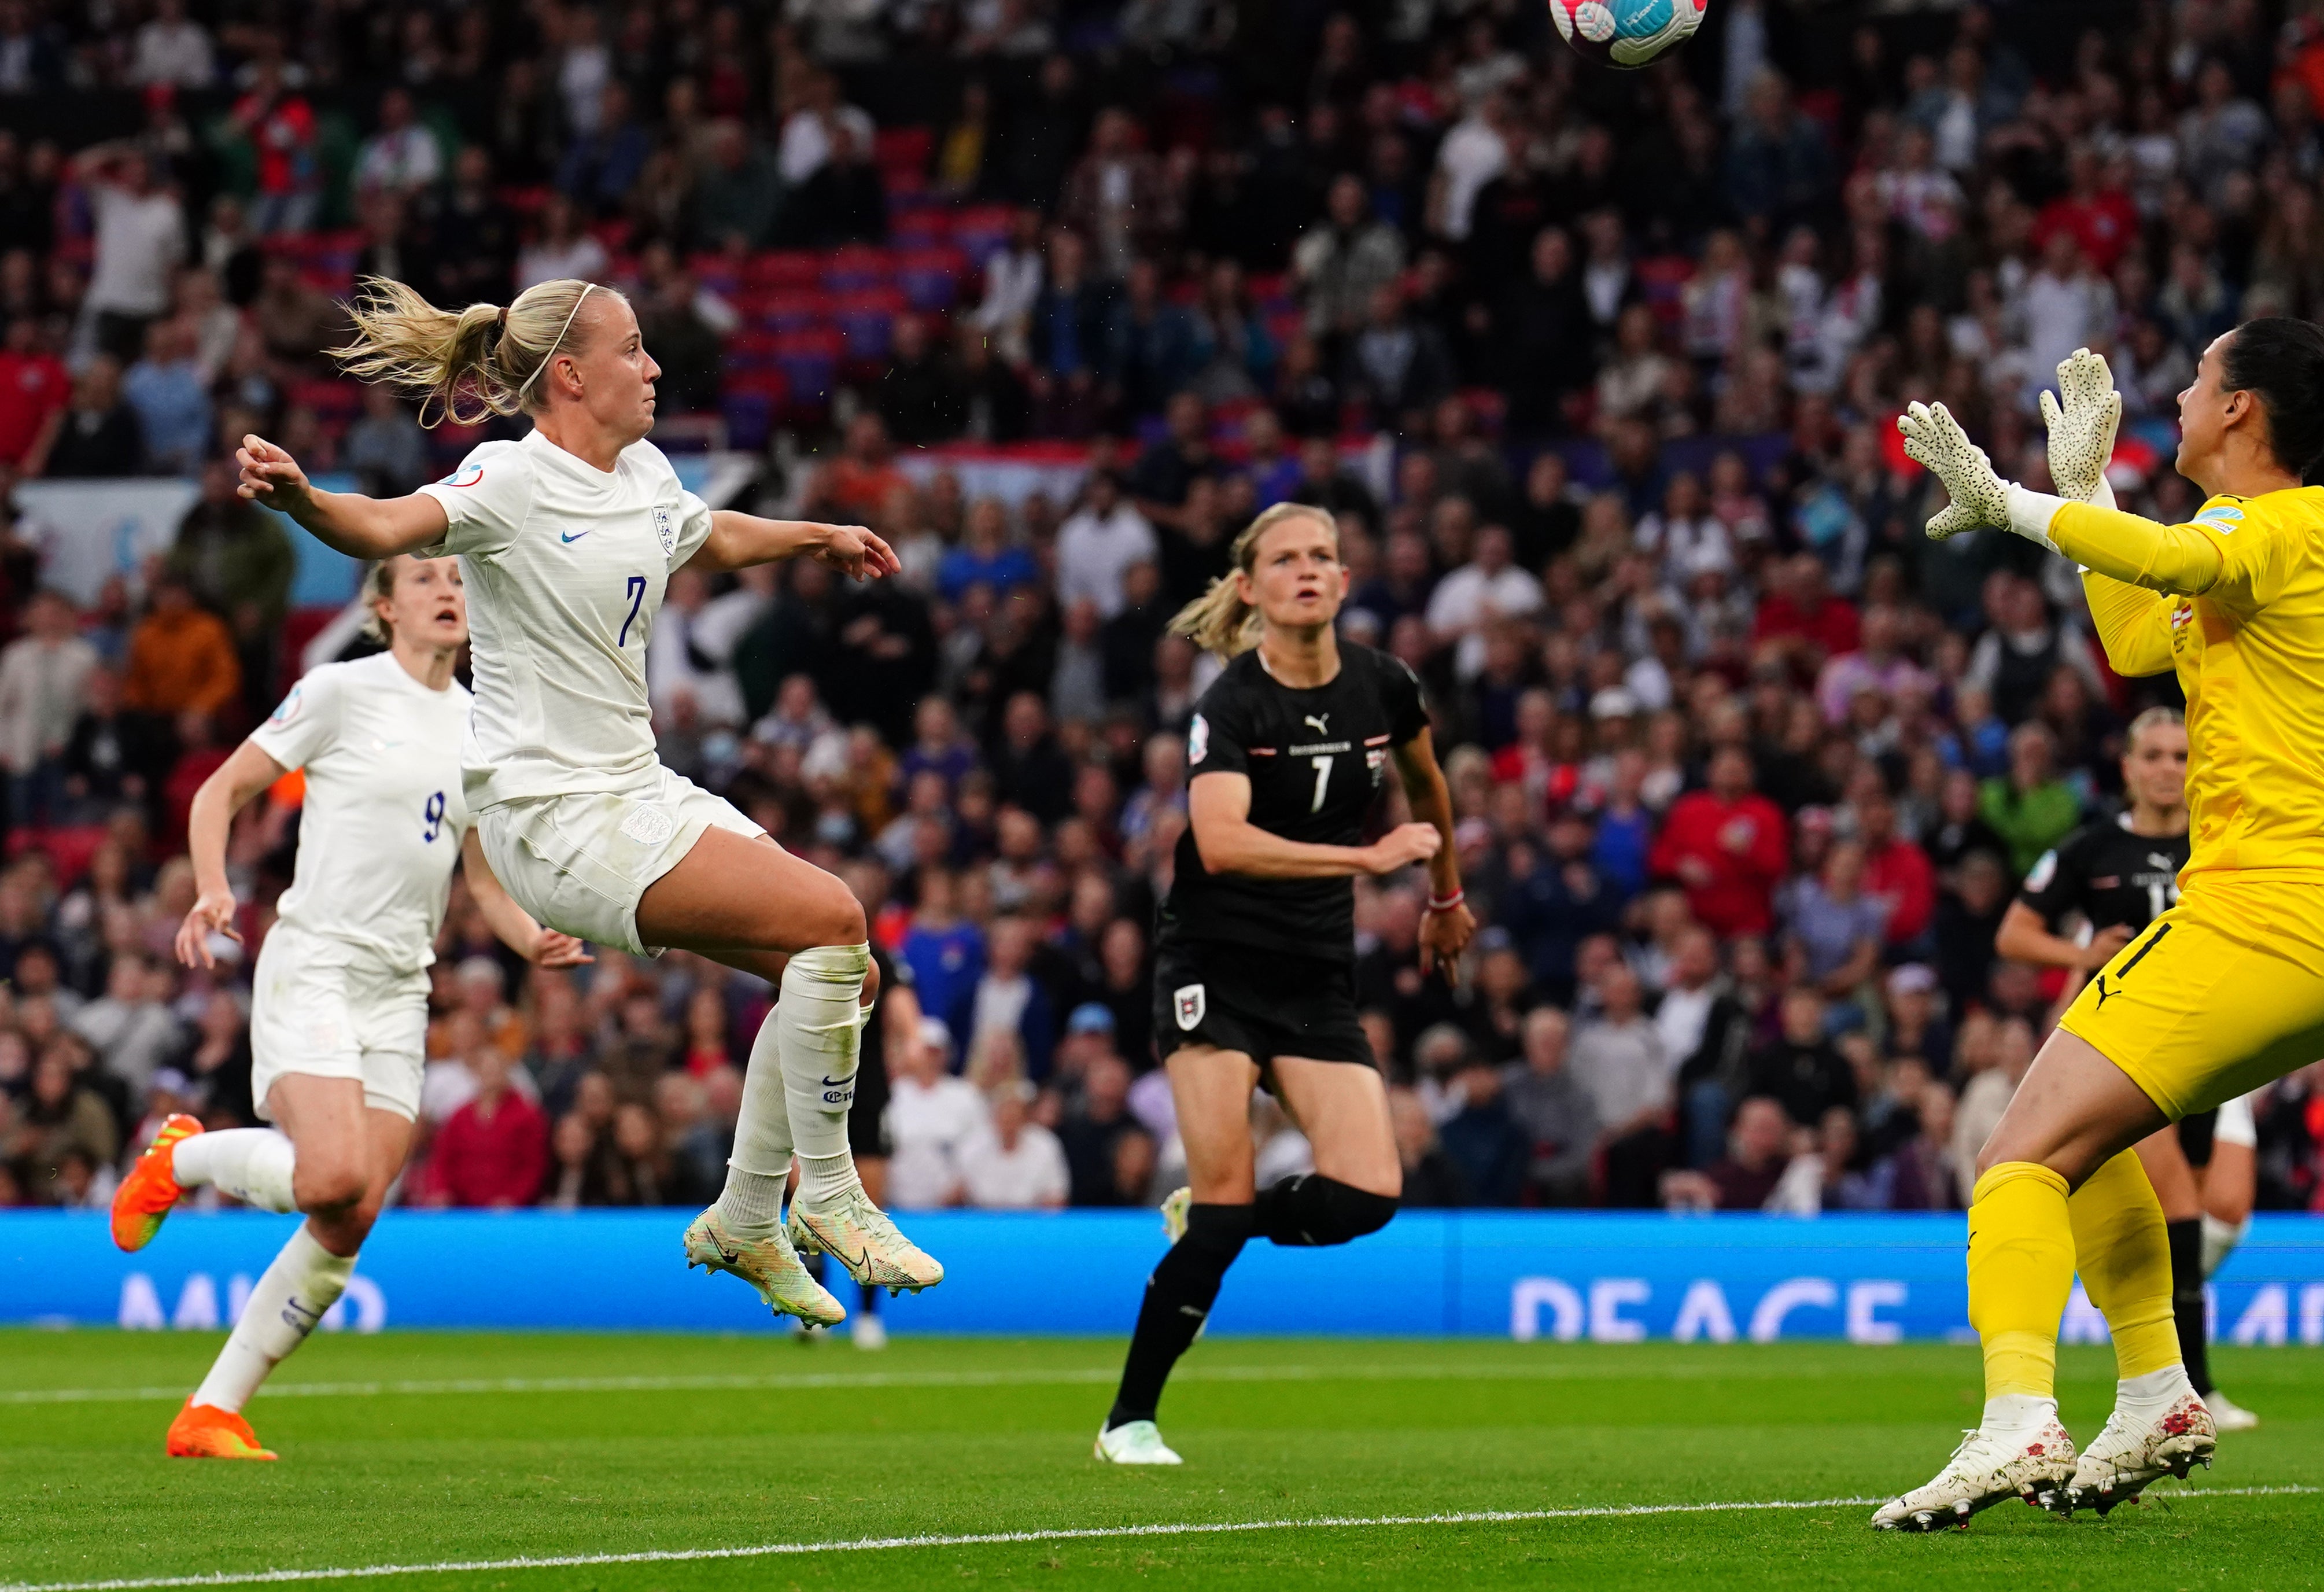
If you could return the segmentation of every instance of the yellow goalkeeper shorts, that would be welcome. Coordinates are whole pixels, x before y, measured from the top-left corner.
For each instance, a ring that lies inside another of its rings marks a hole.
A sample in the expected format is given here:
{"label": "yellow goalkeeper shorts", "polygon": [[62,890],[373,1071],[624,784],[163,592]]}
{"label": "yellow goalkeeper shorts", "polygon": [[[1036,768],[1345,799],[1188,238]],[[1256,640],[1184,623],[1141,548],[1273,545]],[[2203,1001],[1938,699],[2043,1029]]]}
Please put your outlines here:
{"label": "yellow goalkeeper shorts", "polygon": [[2324,883],[2210,875],[2190,884],[2180,901],[2125,947],[2079,994],[2060,1023],[2125,1070],[2172,1121],[2209,1109],[2324,1057]]}

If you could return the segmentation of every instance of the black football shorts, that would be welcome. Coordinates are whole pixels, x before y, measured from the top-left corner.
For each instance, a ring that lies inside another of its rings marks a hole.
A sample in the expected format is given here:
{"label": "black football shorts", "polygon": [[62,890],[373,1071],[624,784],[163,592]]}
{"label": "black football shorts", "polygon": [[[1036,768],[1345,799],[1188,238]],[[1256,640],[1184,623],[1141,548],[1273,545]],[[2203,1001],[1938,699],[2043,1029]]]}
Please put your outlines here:
{"label": "black football shorts", "polygon": [[1223,942],[1185,943],[1165,940],[1156,948],[1154,1018],[1157,1049],[1166,1058],[1176,1050],[1203,1043],[1248,1054],[1263,1068],[1278,1056],[1375,1066],[1377,1062],[1357,1014],[1352,965]]}

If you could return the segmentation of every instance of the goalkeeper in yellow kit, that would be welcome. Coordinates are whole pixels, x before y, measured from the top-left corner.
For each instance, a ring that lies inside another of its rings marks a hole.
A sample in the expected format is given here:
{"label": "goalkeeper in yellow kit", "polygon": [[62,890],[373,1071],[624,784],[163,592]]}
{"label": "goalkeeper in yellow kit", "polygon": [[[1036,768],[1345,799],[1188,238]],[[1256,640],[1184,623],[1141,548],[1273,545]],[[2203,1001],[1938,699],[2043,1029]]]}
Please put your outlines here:
{"label": "goalkeeper in yellow kit", "polygon": [[[1928,526],[1934,538],[1986,526],[2005,528],[2076,560],[2109,662],[2125,676],[2175,671],[2187,699],[2191,850],[2177,903],[2116,954],[2071,1004],[1979,1155],[1969,1214],[1969,1313],[1984,1347],[1987,1399],[1981,1421],[1933,1481],[1882,1506],[1872,1523],[1885,1529],[1932,1530],[2013,1495],[2060,1510],[2108,1506],[2211,1457],[2215,1427],[2179,1361],[2164,1216],[2130,1146],[2164,1125],[2211,1107],[2324,1056],[2324,489],[2302,482],[2324,459],[2324,330],[2276,317],[2250,321],[2210,344],[2180,403],[2179,472],[2208,495],[2191,523],[2166,526],[2115,510],[2103,474],[2121,407],[2103,360],[2080,350],[2058,368],[2062,405],[2042,394],[2056,497],[2002,481],[1942,406],[1912,405],[1898,422],[1908,453],[1937,475],[1951,502]],[[2118,1358],[2117,1403],[2105,1429],[2080,1456],[2056,1415],[2055,1336],[2075,1273],[2108,1323]]]}

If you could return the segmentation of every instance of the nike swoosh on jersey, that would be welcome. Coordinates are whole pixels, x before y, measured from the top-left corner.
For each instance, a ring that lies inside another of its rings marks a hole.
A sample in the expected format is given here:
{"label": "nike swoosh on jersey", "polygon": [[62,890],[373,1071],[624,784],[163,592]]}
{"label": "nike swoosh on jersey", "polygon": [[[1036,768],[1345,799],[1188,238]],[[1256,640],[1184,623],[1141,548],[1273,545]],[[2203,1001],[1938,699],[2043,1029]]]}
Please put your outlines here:
{"label": "nike swoosh on jersey", "polygon": [[576,534],[560,533],[560,539],[564,543],[568,544],[576,541],[592,533],[589,530]]}

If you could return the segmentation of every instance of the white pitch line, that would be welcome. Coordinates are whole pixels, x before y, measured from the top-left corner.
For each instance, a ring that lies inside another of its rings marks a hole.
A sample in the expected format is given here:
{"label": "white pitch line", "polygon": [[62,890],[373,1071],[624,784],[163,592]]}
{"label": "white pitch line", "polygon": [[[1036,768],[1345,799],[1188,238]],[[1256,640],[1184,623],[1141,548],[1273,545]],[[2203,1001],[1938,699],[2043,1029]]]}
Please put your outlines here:
{"label": "white pitch line", "polygon": [[[266,1398],[624,1392],[799,1390],[1109,1384],[1119,1379],[1117,1366],[975,1372],[802,1373],[597,1377],[505,1378],[269,1383],[259,1391]],[[1296,1382],[1559,1381],[1600,1379],[1604,1372],[1586,1365],[1546,1364],[1542,1365],[1399,1366],[1250,1365],[1188,1368],[1174,1374],[1177,1382]],[[0,1406],[131,1402],[180,1402],[187,1393],[184,1386],[0,1390]]]}
{"label": "white pitch line", "polygon": [[[185,1576],[0,1585],[0,1592],[141,1592],[151,1589],[372,1578],[401,1575],[466,1573],[763,1558],[769,1557],[1321,1529],[1384,1528],[1534,1523],[1552,1521],[1862,1506],[1880,1501],[1870,1497],[1831,1497],[1822,1499],[1585,1506],[1520,1511],[1484,1511],[1413,1515],[1333,1516],[1228,1523],[1185,1523],[776,1543],[750,1546],[301,1569],[287,1569]],[[2168,1495],[2172,1500],[2315,1494],[2324,1489],[2305,1485],[2193,1490]]]}

